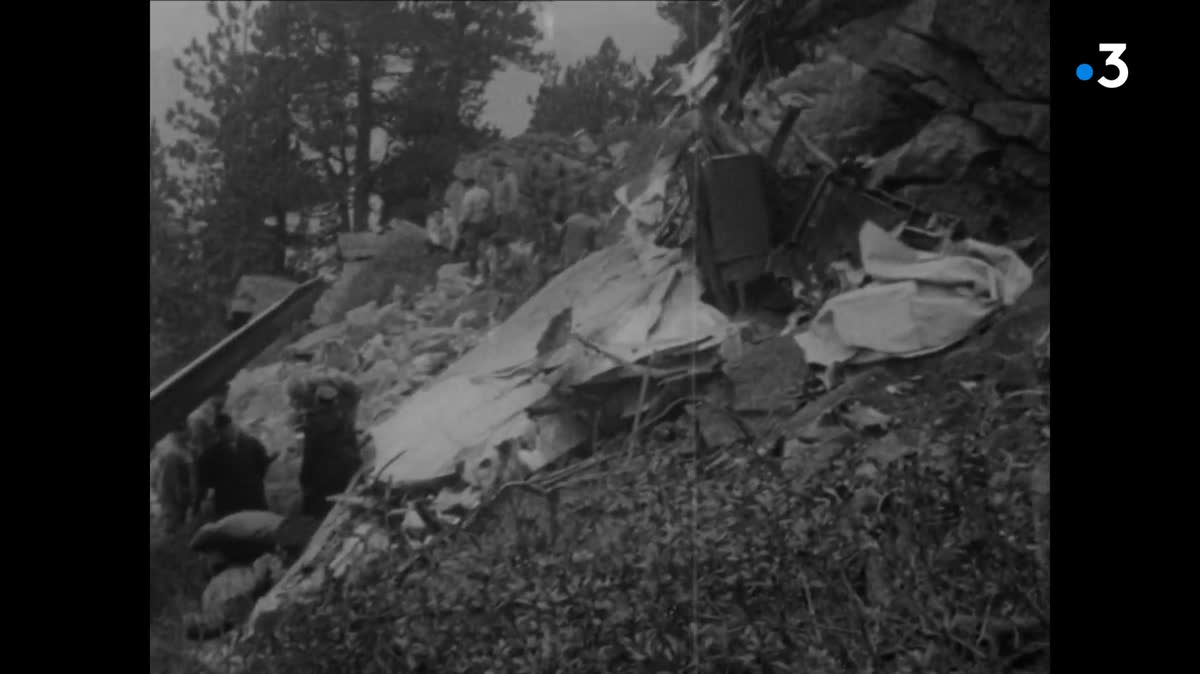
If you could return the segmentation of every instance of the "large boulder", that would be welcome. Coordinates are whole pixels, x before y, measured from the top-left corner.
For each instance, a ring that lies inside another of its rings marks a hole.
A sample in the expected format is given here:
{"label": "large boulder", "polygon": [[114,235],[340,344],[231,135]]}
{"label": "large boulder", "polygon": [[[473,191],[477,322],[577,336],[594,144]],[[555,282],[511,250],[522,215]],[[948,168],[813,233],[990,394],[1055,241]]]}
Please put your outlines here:
{"label": "large boulder", "polygon": [[1050,106],[1047,104],[1013,100],[983,102],[975,106],[972,115],[976,120],[989,127],[1005,138],[1024,140],[1040,152],[1050,152]]}
{"label": "large boulder", "polygon": [[1010,144],[1005,146],[1002,162],[1003,167],[1021,177],[1031,186],[1038,189],[1050,188],[1050,159],[1048,154],[1038,152],[1023,145]]}
{"label": "large boulder", "polygon": [[880,160],[874,169],[872,180],[881,185],[915,182],[948,181],[963,178],[976,163],[998,159],[1000,147],[980,125],[959,115],[946,113],[934,118],[909,142],[891,152]]}
{"label": "large boulder", "polygon": [[994,82],[1009,95],[1027,100],[1048,101],[1050,96],[1050,37],[1049,2],[1033,0],[941,0],[933,10],[931,28],[935,34],[960,49],[975,54],[983,68]]}
{"label": "large boulder", "polygon": [[1049,99],[1050,66],[1049,61],[1050,39],[1049,2],[1033,0],[912,0],[894,20],[896,27],[927,42],[942,45],[952,51],[970,55],[993,84],[1008,95],[1031,100],[1045,101]]}
{"label": "large boulder", "polygon": [[978,64],[946,46],[917,35],[894,28],[888,31],[886,40],[878,47],[869,66],[876,71],[909,84],[933,80],[945,84],[949,90],[969,102],[993,100],[1005,96],[990,80],[987,74]]}

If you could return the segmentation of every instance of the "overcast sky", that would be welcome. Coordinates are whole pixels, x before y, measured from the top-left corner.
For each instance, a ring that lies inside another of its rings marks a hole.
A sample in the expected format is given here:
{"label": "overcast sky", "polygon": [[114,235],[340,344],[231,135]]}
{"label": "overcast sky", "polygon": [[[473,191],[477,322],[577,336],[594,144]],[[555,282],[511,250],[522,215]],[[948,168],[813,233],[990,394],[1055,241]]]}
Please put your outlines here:
{"label": "overcast sky", "polygon": [[[657,56],[669,51],[676,34],[675,28],[657,16],[653,1],[596,1],[570,0],[544,3],[548,13],[544,18],[543,28],[546,38],[540,48],[552,50],[563,63],[570,63],[596,52],[604,37],[611,35],[625,58],[633,56],[643,68],[648,68]],[[150,49],[181,50],[191,39],[205,35],[214,25],[200,0],[150,2]],[[497,126],[507,135],[514,135],[524,130],[532,113],[525,99],[536,92],[539,82],[537,76],[517,70],[498,74],[487,91],[488,102],[484,112],[485,120]]]}

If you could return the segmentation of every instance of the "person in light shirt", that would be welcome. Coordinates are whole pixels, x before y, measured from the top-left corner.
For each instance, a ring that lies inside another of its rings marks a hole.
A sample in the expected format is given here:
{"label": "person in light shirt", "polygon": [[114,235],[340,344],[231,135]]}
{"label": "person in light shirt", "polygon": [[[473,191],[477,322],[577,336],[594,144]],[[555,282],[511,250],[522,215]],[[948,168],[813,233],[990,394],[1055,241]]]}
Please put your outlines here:
{"label": "person in light shirt", "polygon": [[465,186],[458,180],[454,180],[447,188],[444,195],[444,204],[451,212],[453,219],[457,222],[462,220],[462,203],[465,192]]}
{"label": "person in light shirt", "polygon": [[468,264],[468,272],[472,275],[480,274],[479,263],[484,245],[495,231],[494,220],[491,214],[491,195],[486,189],[479,185],[474,178],[468,178],[464,183],[466,188],[462,202],[460,227],[464,248],[464,255]]}
{"label": "person in light shirt", "polygon": [[461,253],[462,243],[461,237],[460,224],[455,214],[455,210],[445,206],[441,211],[441,221],[444,235],[447,239],[449,247],[449,251],[456,257]]}
{"label": "person in light shirt", "polygon": [[517,176],[513,168],[503,161],[499,161],[498,165],[501,176],[495,183],[493,199],[493,207],[499,229],[509,238],[516,238],[522,233],[517,230],[516,214],[519,198],[519,185]]}
{"label": "person in light shirt", "polygon": [[172,431],[156,449],[158,454],[154,469],[154,489],[163,510],[165,531],[168,535],[173,534],[185,526],[189,522],[196,489],[195,459],[186,429],[181,427]]}
{"label": "person in light shirt", "polygon": [[444,226],[443,210],[434,210],[427,216],[425,225],[427,240],[427,249],[430,253],[437,249],[450,249],[450,244]]}

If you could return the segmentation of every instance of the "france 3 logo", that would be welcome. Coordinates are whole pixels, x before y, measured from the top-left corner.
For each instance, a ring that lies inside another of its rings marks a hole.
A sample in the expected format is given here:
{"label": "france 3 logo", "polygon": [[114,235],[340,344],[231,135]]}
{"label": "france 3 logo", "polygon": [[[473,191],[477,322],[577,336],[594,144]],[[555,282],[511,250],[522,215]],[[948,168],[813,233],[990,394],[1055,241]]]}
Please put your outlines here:
{"label": "france 3 logo", "polygon": [[[1106,88],[1113,89],[1121,87],[1127,82],[1129,75],[1129,67],[1122,58],[1127,46],[1125,43],[1100,43],[1099,48],[1100,53],[1107,55],[1100,70],[1102,76],[1096,79],[1096,83]],[[1091,65],[1084,63],[1077,66],[1075,73],[1078,80],[1086,82],[1092,80],[1097,71]],[[1115,77],[1109,77],[1108,74],[1115,74]]]}

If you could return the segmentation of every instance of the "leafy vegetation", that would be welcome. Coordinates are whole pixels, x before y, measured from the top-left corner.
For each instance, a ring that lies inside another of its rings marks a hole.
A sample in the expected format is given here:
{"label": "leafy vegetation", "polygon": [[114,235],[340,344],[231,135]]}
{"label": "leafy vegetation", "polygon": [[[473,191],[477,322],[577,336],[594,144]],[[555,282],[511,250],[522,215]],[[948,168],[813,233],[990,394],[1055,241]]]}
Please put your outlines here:
{"label": "leafy vegetation", "polygon": [[658,119],[671,103],[669,98],[654,94],[656,85],[668,80],[671,66],[685,63],[716,34],[720,18],[720,2],[695,2],[661,1],[655,6],[659,15],[678,29],[678,35],[670,51],[655,60],[648,74],[643,73],[635,60],[624,61],[612,37],[606,37],[595,54],[565,68],[550,57],[544,60],[539,69],[543,82],[533,103],[534,111],[530,124],[530,131],[571,134],[583,129],[595,135],[613,127]]}
{"label": "leafy vegetation", "polygon": [[606,37],[596,54],[564,69],[553,60],[545,64],[542,71],[543,83],[538,92],[530,125],[532,132],[548,132],[569,135],[581,129],[597,135],[609,127],[646,121],[654,117],[655,109],[647,79],[634,62],[622,60],[619,51],[611,37]]}
{"label": "leafy vegetation", "polygon": [[211,343],[219,333],[219,314],[212,309],[215,305],[212,279],[206,275],[198,242],[177,217],[181,192],[178,182],[168,173],[165,150],[162,146],[156,125],[152,119],[150,126],[150,216],[149,220],[150,256],[150,385],[154,384],[186,362],[187,355],[195,353]]}

